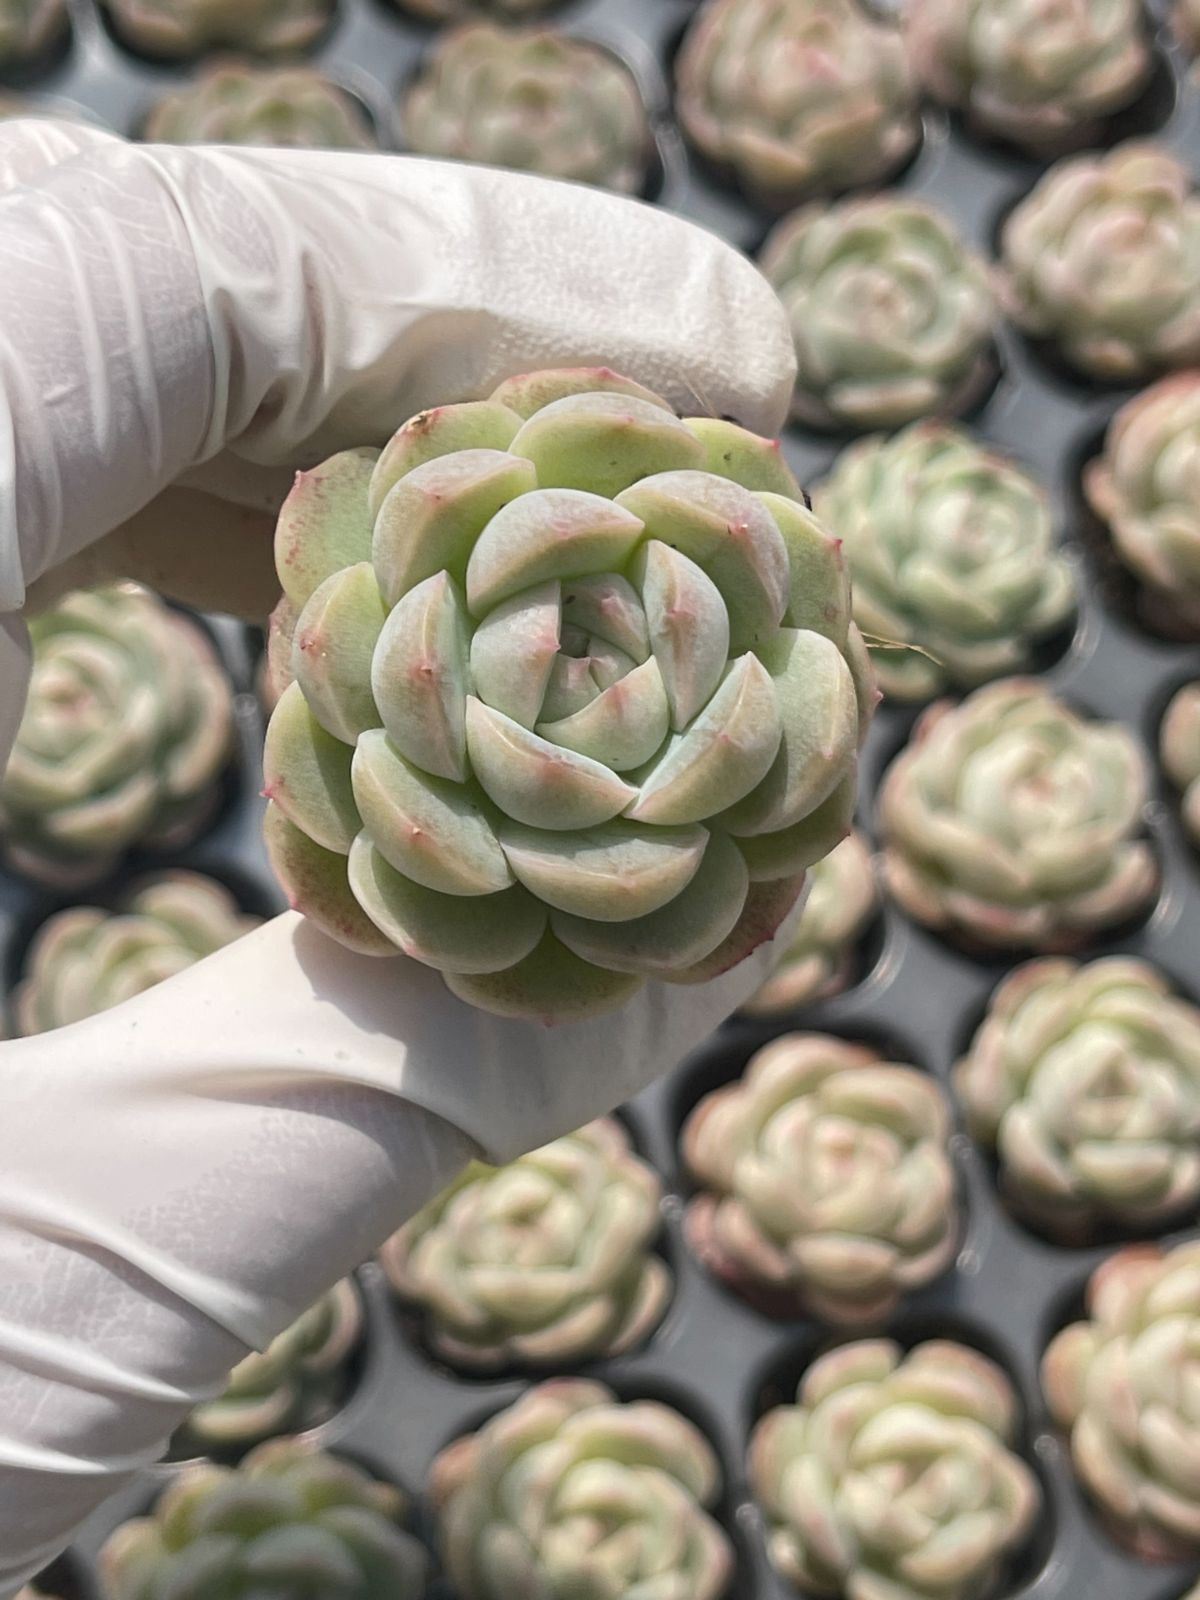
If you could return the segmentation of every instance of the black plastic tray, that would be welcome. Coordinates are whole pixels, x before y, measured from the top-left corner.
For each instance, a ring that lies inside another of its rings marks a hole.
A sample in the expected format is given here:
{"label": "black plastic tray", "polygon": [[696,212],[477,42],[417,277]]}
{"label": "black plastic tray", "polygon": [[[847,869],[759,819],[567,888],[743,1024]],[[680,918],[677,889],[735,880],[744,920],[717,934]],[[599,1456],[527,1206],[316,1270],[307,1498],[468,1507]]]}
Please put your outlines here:
{"label": "black plastic tray", "polygon": [[[677,1155],[678,1126],[702,1092],[739,1074],[755,1047],[791,1026],[861,1038],[946,1080],[996,984],[1015,961],[972,959],[918,928],[888,904],[862,942],[862,978],[848,993],[780,1020],[736,1020],[624,1113],[637,1145],[664,1176],[663,1247],[676,1275],[675,1300],[663,1325],[641,1352],[586,1368],[625,1395],[662,1396],[700,1423],[723,1459],[727,1490],[720,1513],[739,1550],[738,1576],[729,1600],[784,1600],[792,1591],[772,1573],[743,1467],[750,1426],[767,1406],[790,1397],[801,1367],[830,1335],[812,1322],[770,1322],[714,1283],[690,1256],[680,1228],[689,1185]],[[1038,1361],[1051,1334],[1079,1311],[1085,1279],[1110,1246],[1071,1250],[1049,1244],[1011,1218],[998,1200],[988,1158],[960,1133],[953,1143],[965,1204],[962,1243],[953,1272],[910,1300],[888,1327],[904,1342],[934,1333],[963,1339],[996,1358],[1012,1376],[1024,1405],[1022,1447],[1046,1489],[1046,1513],[1001,1594],[1031,1600],[1178,1600],[1200,1569],[1138,1562],[1114,1545],[1075,1484],[1065,1448],[1049,1424],[1038,1386]],[[1135,590],[1115,566],[1079,495],[1079,469],[1128,391],[1085,385],[1007,327],[1000,335],[1000,380],[969,422],[983,437],[1016,456],[1049,486],[1065,546],[1079,569],[1082,600],[1077,626],[1044,672],[1047,682],[1084,710],[1131,726],[1157,772],[1157,727],[1173,688],[1200,673],[1200,649],[1156,640],[1136,621]],[[417,1494],[421,1526],[432,1531],[419,1496],[433,1456],[448,1440],[511,1401],[530,1380],[459,1379],[426,1356],[410,1320],[394,1306],[377,1266],[367,1263],[358,1275],[370,1314],[357,1385],[342,1411],[317,1432],[325,1443],[359,1457]],[[690,154],[669,115],[671,59],[694,8],[690,0],[578,0],[549,14],[548,21],[606,44],[632,66],[651,108],[659,157],[646,196],[706,224],[747,250],[756,249],[772,221],[719,182]],[[238,694],[239,756],[225,809],[207,836],[174,861],[223,877],[250,909],[266,912],[282,904],[261,851],[257,764],[262,719],[253,696],[253,652],[242,629],[217,619],[212,625]],[[953,118],[930,108],[920,149],[895,186],[939,202],[982,250],[992,253],[1000,221],[1043,169],[1009,150],[970,138]],[[21,86],[79,107],[123,133],[136,134],[151,104],[195,68],[147,62],[119,46],[91,0],[72,0],[73,37],[66,53]],[[365,103],[386,147],[397,147],[395,102],[434,34],[377,0],[341,0],[334,22],[309,56]],[[1161,897],[1137,928],[1086,953],[1134,952],[1159,965],[1184,993],[1200,999],[1200,861],[1181,833],[1175,796],[1161,780],[1144,822],[1164,868]],[[1160,26],[1158,71],[1142,101],[1112,125],[1110,140],[1148,134],[1200,166],[1200,91]],[[95,1594],[90,1557],[115,1523],[145,1508],[168,1468],[159,1468],[98,1514],[53,1575],[62,1593]],[[30,933],[59,900],[0,875],[0,972],[11,986]],[[884,706],[870,737],[862,772],[861,821],[872,836],[878,776],[909,733],[915,712]],[[803,481],[824,474],[844,441],[792,428],[784,447]]]}

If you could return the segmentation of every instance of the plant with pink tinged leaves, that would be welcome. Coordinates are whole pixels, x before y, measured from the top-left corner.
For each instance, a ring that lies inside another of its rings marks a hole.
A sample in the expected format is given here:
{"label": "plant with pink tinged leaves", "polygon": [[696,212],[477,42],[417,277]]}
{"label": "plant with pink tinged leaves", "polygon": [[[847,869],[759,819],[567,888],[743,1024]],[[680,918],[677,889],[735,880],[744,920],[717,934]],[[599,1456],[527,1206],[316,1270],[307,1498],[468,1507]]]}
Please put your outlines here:
{"label": "plant with pink tinged leaves", "polygon": [[1200,680],[1184,686],[1176,693],[1169,706],[1160,730],[1161,761],[1168,777],[1181,793],[1181,805],[1184,824],[1193,841],[1200,845]]}

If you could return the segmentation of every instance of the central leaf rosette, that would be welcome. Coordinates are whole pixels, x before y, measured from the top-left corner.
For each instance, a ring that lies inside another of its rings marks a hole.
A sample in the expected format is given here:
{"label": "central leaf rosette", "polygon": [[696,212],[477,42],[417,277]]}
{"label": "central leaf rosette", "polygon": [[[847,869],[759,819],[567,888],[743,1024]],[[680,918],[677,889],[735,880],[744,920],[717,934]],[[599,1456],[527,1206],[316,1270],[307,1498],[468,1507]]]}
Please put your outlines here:
{"label": "central leaf rosette", "polygon": [[343,941],[365,949],[397,948],[443,971],[456,994],[509,1014],[577,1015],[625,1000],[646,976],[699,981],[735,963],[773,932],[798,894],[804,869],[827,852],[848,827],[857,746],[874,698],[838,545],[809,512],[775,446],[725,422],[680,420],[654,395],[607,372],[565,372],[511,379],[488,401],[447,407],[412,418],[379,454],[350,451],[301,476],[280,517],[276,557],[285,596],[275,620],[274,675],[291,677],[267,733],[268,840],[276,867],[297,904]]}

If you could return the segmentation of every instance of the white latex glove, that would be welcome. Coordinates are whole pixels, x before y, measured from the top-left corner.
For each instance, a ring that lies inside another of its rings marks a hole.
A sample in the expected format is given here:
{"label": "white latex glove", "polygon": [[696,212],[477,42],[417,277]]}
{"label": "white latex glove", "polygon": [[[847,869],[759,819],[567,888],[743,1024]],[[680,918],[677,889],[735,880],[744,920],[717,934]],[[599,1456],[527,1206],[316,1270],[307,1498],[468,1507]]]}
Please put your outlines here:
{"label": "white latex glove", "polygon": [[[28,643],[15,616],[30,590],[122,570],[209,605],[252,610],[269,600],[268,518],[293,470],[341,446],[377,442],[423,405],[485,394],[508,374],[545,365],[609,363],[691,411],[723,413],[767,434],[782,424],[793,371],[784,315],[753,268],[715,238],[657,211],[600,193],[517,176],[391,157],[134,147],[77,127],[9,123],[0,128],[0,759],[20,715]],[[677,1060],[762,980],[767,952],[701,990],[651,984],[621,1012],[552,1030],[494,1019],[463,1007],[425,967],[352,956],[290,914],[133,1001],[55,1034],[0,1046],[0,1595],[37,1570],[100,1499],[159,1454],[189,1404],[216,1391],[247,1345],[260,1346],[367,1255],[474,1152],[505,1161],[617,1104]]]}

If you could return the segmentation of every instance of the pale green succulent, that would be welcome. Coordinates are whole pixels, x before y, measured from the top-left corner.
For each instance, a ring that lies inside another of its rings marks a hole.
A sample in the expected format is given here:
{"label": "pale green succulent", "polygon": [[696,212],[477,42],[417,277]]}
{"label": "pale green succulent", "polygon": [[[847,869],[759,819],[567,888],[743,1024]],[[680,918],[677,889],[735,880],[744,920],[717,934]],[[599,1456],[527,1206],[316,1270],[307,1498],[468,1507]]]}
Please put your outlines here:
{"label": "pale green succulent", "polygon": [[1011,461],[982,447],[962,430],[923,421],[891,437],[871,437],[846,448],[814,495],[816,514],[842,538],[852,582],[854,619],[866,635],[916,648],[875,650],[873,664],[885,694],[903,700],[925,699],[952,686],[969,687],[1031,665],[1036,643],[1062,627],[1075,612],[1075,585],[1071,567],[1056,550],[1050,500],[1041,486]]}
{"label": "pale green succulent", "polygon": [[497,1169],[472,1163],[451,1186],[401,1228],[380,1253],[385,1272],[399,1295],[426,1313],[426,1335],[434,1352],[453,1365],[469,1368],[560,1365],[621,1353],[642,1341],[660,1321],[672,1294],[671,1272],[652,1249],[660,1227],[661,1185],[654,1170],[635,1156],[619,1123],[603,1118]]}
{"label": "pale green succulent", "polygon": [[968,1347],[945,1340],[927,1341],[906,1353],[889,1340],[865,1340],[838,1347],[814,1362],[801,1381],[796,1405],[780,1407],[763,1417],[751,1439],[749,1469],[752,1488],[767,1518],[770,1555],[777,1569],[807,1596],[870,1600],[969,1600],[991,1591],[1032,1530],[1042,1500],[1036,1477],[1012,1447],[1017,1425],[1017,1402],[1011,1384],[1000,1368]]}
{"label": "pale green succulent", "polygon": [[1034,679],[1011,678],[976,691],[959,705],[940,701],[923,714],[908,746],[893,762],[882,783],[879,812],[886,883],[899,903],[919,921],[982,945],[1050,951],[1071,949],[1147,907],[1160,881],[1154,854],[1138,833],[1149,784],[1145,760],[1133,735],[1120,725],[1086,721]]}
{"label": "pale green succulent", "polygon": [[1049,1344],[1042,1365],[1042,1385],[1053,1417],[1069,1434],[1074,1470],[1097,1503],[1112,1532],[1139,1555],[1152,1560],[1194,1559],[1200,1552],[1200,1471],[1196,1465],[1200,1435],[1200,1239],[1164,1251],[1153,1245],[1131,1246],[1110,1257],[1092,1274],[1087,1297],[1087,1320],[1068,1325]]}
{"label": "pale green succulent", "polygon": [[0,0],[0,66],[19,65],[36,59],[50,49],[67,31],[67,12],[64,0]]}
{"label": "pale green succulent", "polygon": [[1200,680],[1182,687],[1172,699],[1160,730],[1161,761],[1168,777],[1181,793],[1181,805],[1184,824],[1193,841],[1200,845]]}
{"label": "pale green succulent", "polygon": [[647,113],[636,81],[617,57],[600,45],[556,31],[504,28],[480,21],[449,32],[434,44],[424,68],[403,99],[402,126],[406,147],[419,153],[529,171],[633,194],[643,186],[653,149]]}
{"label": "pale green succulent", "polygon": [[456,996],[498,1013],[558,1020],[621,1005],[650,977],[692,983],[729,969],[775,931],[801,891],[801,873],[844,836],[852,809],[857,747],[875,700],[863,643],[852,623],[839,545],[808,511],[775,445],[711,418],[681,421],[653,394],[604,370],[583,369],[511,378],[487,401],[445,407],[411,419],[382,451],[348,451],[300,477],[281,514],[275,548],[284,597],[273,627],[292,638],[290,683],[276,705],[266,739],[267,840],[276,870],[295,904],[342,942],[375,954],[399,950],[441,971]]}
{"label": "pale green succulent", "polygon": [[1075,157],[1053,165],[1008,217],[1002,230],[999,287],[1007,313],[1031,336],[1052,341],[1067,361],[1087,374],[1130,382],[1164,369],[1185,367],[1200,361],[1200,198],[1184,165],[1164,149],[1148,143],[1128,143],[1107,152]]}
{"label": "pale green succulent", "polygon": [[232,750],[232,694],[210,642],[195,624],[134,584],[71,593],[30,621],[34,667],[24,715],[0,787],[0,835],[7,858],[19,871],[58,886],[75,887],[98,880],[133,845],[156,849],[176,848],[191,839],[211,817],[219,800],[219,779]]}
{"label": "pale green succulent", "polygon": [[761,265],[789,314],[798,363],[793,409],[801,420],[821,427],[890,428],[933,413],[957,413],[968,408],[984,389],[995,369],[991,343],[998,316],[986,267],[964,244],[950,221],[926,203],[894,194],[808,205],[779,223],[764,247]]}
{"label": "pale green succulent", "polygon": [[985,1018],[954,1078],[970,1133],[996,1151],[1002,1184],[1018,1207],[1060,1237],[1085,1238],[1100,1223],[1147,1227],[1163,1223],[1200,1197],[1200,1011],[1171,995],[1166,981],[1143,961],[1112,957],[1083,965],[1060,959],[1037,960],[1019,968],[994,992]]}
{"label": "pale green succulent", "polygon": [[121,36],[135,47],[158,56],[179,57],[217,48],[239,50],[256,54],[285,54],[308,47],[328,26],[333,16],[334,0],[103,0]]}
{"label": "pale green succulent", "polygon": [[855,0],[709,0],[686,35],[677,63],[677,113],[689,138],[715,165],[728,170],[751,195],[779,209],[805,198],[879,180],[900,165],[915,147],[919,134],[915,84],[898,30],[872,20]]}
{"label": "pale green succulent", "polygon": [[375,147],[376,141],[359,103],[323,74],[307,67],[270,68],[225,61],[209,68],[179,90],[161,99],[150,112],[143,134],[148,141],[186,144],[205,143],[300,148],[363,150]]}
{"label": "pale green succulent", "polygon": [[721,1490],[718,1462],[704,1435],[674,1410],[652,1401],[621,1402],[601,1384],[579,1380],[556,1380],[538,1385],[476,1433],[463,1437],[443,1452],[432,1468],[431,1490],[438,1509],[442,1554],[459,1600],[582,1600],[582,1596],[633,1600],[721,1600],[733,1572],[730,1541],[708,1512]]}

